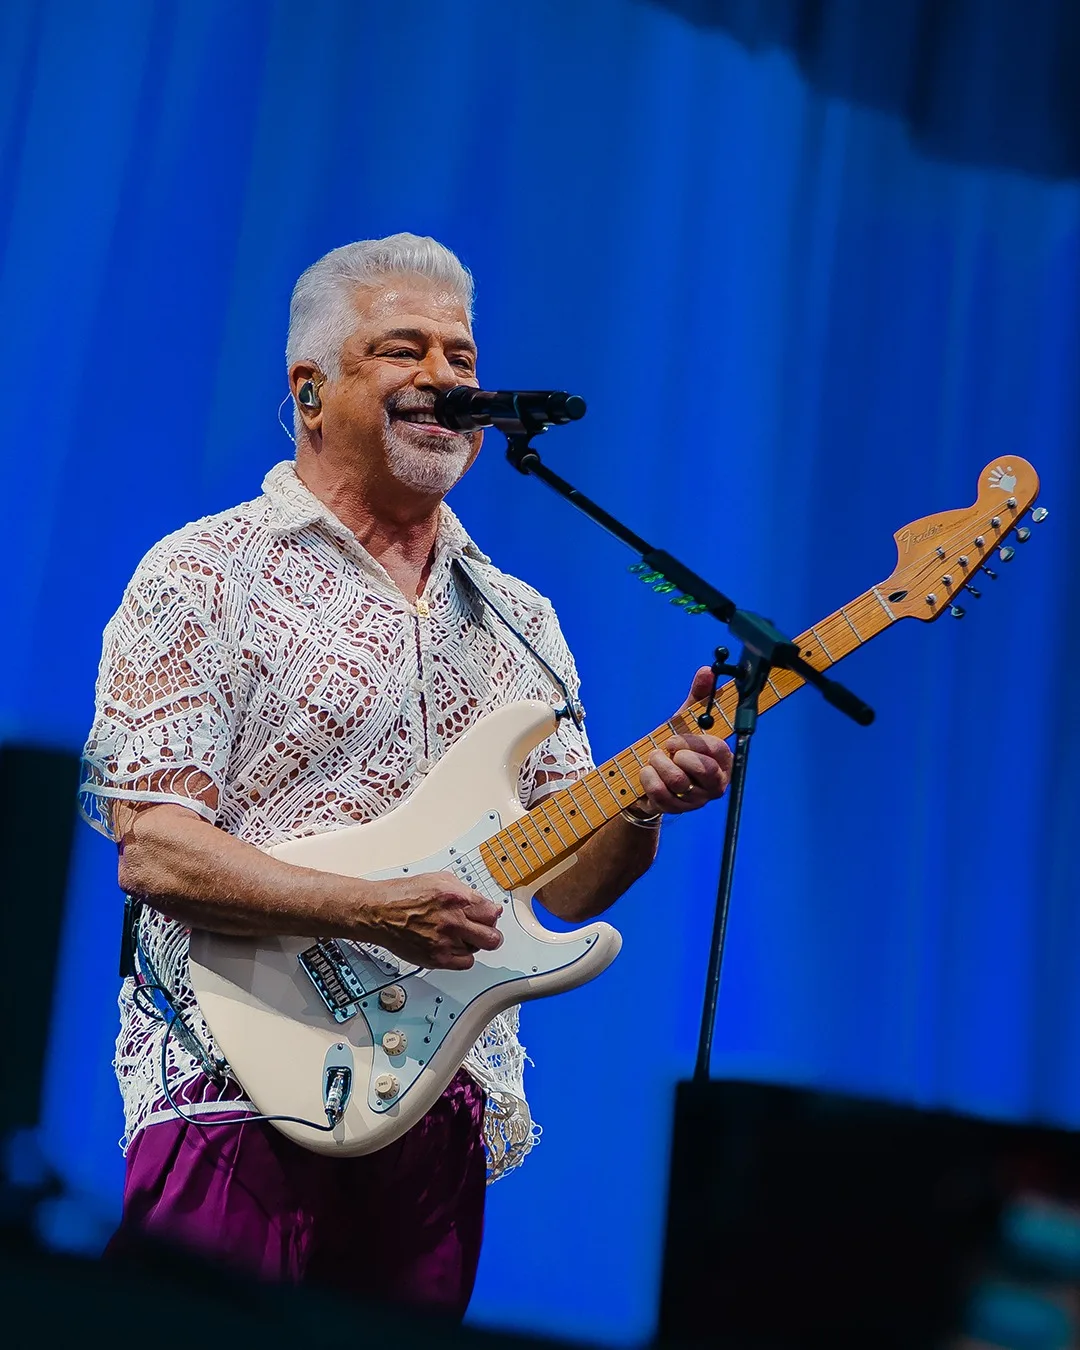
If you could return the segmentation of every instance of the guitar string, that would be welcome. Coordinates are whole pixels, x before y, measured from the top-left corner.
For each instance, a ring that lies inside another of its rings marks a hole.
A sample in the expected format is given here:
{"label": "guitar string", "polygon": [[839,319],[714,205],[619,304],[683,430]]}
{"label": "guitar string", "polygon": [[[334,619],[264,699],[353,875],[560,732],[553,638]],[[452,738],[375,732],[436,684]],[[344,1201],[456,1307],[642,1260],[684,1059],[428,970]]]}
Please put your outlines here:
{"label": "guitar string", "polygon": [[[851,627],[857,639],[857,647],[862,645],[899,620],[884,608],[882,599],[876,592],[881,590],[893,580],[895,574],[870,588],[820,622],[822,628],[829,620],[835,624],[841,619]],[[916,566],[907,579],[907,585],[903,588],[909,591],[922,589],[922,584],[942,568],[947,568],[948,558],[943,559],[937,556],[937,548],[956,546],[972,528],[971,520],[960,522],[952,529],[940,536],[933,553],[925,555],[924,561]],[[978,565],[965,571],[966,581],[953,592],[953,599],[964,586],[975,579],[980,571],[991,562],[993,551],[1001,547],[1017,527],[1020,521],[1030,508],[1030,503],[1021,509],[1018,504],[1012,520],[1004,530],[998,528],[993,541],[987,549],[984,544]],[[550,801],[566,818],[561,803],[556,801],[563,793],[572,791],[572,787],[553,794],[535,807],[530,809],[521,819],[504,828],[506,830],[512,829],[514,824],[520,824],[524,832],[524,822],[530,819],[536,830],[536,818],[532,814]],[[872,616],[878,619],[883,612],[889,621],[884,627],[876,629],[866,637],[862,637],[851,616],[860,619]],[[608,761],[597,767],[577,782],[582,783],[599,811],[604,815],[604,810],[586,780],[605,767]],[[814,631],[819,625],[812,625],[811,629],[828,660],[827,670],[858,648],[853,648],[836,658],[831,658],[825,645]],[[782,693],[773,686],[773,690],[779,702],[802,687],[805,681],[796,676],[798,682]],[[640,763],[640,756],[635,752],[639,741],[620,754],[631,753]],[[734,682],[730,681],[717,690],[718,699]],[[977,534],[993,528],[988,522],[975,530]],[[679,734],[671,721],[660,725],[670,728],[673,734]],[[483,862],[478,853],[469,855],[470,860],[476,859],[477,864]],[[649,740],[656,736],[655,731],[640,739]],[[692,707],[704,706],[705,700],[698,700]],[[505,830],[501,830],[489,838],[488,843]],[[590,830],[589,838],[601,825]],[[941,612],[933,617],[939,617],[945,606],[943,601]],[[571,834],[577,832],[571,826]],[[499,887],[500,893],[507,894]],[[972,547],[976,547],[972,538]],[[612,817],[607,817],[603,823]]]}

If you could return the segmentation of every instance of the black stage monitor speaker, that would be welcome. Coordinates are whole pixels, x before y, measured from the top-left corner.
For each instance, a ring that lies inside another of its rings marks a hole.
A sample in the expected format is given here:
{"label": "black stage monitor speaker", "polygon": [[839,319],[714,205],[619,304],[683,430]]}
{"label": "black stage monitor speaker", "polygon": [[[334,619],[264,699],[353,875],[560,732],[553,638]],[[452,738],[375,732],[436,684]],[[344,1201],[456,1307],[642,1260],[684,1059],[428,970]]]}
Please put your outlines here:
{"label": "black stage monitor speaker", "polygon": [[[1016,1269],[1057,1261],[1061,1268],[1037,1277],[1069,1282],[1080,1254],[1080,1136],[1063,1131],[1017,1126],[836,1095],[763,1084],[719,1081],[678,1086],[660,1321],[662,1343],[767,1350],[806,1346],[862,1346],[876,1350],[923,1350],[951,1344],[958,1329],[1009,1309],[993,1296],[997,1271],[1006,1294],[1016,1288]],[[1021,1215],[1012,1227],[1034,1248],[1009,1254],[1002,1245],[1002,1214]],[[1018,1197],[1045,1196],[1033,1206],[1017,1208]]]}
{"label": "black stage monitor speaker", "polygon": [[5,1027],[0,1082],[0,1139],[15,1128],[38,1124],[43,1061],[46,1050],[66,886],[75,820],[79,758],[70,752],[15,745],[0,745],[0,845],[3,861],[3,940],[0,944],[0,1026]]}

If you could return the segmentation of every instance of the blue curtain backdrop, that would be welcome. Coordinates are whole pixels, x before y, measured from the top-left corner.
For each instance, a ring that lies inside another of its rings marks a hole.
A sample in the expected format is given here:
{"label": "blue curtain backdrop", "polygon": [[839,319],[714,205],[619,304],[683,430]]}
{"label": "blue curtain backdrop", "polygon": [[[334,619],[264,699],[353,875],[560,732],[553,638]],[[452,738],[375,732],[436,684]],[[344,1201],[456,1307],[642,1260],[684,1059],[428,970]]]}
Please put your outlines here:
{"label": "blue curtain backdrop", "polygon": [[[738,16],[788,17],[798,7],[561,0],[377,7],[349,0],[87,3],[10,0],[0,9],[0,343],[8,421],[0,735],[77,749],[89,723],[101,631],[141,553],[177,525],[257,494],[263,472],[292,449],[277,424],[288,294],[299,270],[333,245],[403,229],[435,234],[476,272],[484,383],[569,388],[588,396],[588,419],[546,438],[547,459],[638,529],[792,631],[806,626],[893,570],[892,531],[928,512],[970,504],[982,465],[1022,453],[1038,466],[1051,519],[962,623],[902,624],[849,660],[843,677],[880,710],[874,727],[860,731],[805,692],[761,722],[719,1014],[714,1072],[853,1090],[1002,1117],[1080,1126],[1080,917],[1072,854],[1080,818],[1076,513],[1080,202],[1067,147],[1049,163],[935,137],[898,104],[821,75],[806,46],[739,30]],[[613,913],[627,940],[617,965],[597,984],[525,1011],[532,1099],[545,1139],[520,1173],[494,1187],[474,1320],[625,1342],[648,1334],[655,1312],[673,1083],[692,1068],[722,819],[720,810],[668,825],[659,864]],[[484,548],[553,598],[581,666],[595,750],[610,754],[669,713],[722,631],[682,615],[630,578],[619,546],[505,463],[495,435],[452,502]],[[71,885],[44,1123],[46,1149],[71,1186],[109,1214],[119,1201],[121,1112],[110,1072],[119,906],[110,847],[83,828]],[[951,27],[948,49],[919,87],[956,96],[969,125],[1012,126],[1000,42],[965,44]],[[854,7],[835,4],[829,49],[866,75],[842,41]],[[1025,5],[1031,32],[1048,6]]]}

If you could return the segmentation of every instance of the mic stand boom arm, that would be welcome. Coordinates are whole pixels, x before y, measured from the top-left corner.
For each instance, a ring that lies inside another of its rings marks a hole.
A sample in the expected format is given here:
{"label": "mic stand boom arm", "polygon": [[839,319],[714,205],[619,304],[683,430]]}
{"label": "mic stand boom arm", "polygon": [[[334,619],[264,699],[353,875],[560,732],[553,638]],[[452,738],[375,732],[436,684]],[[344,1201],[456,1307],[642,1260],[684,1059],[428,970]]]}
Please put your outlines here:
{"label": "mic stand boom arm", "polygon": [[[637,553],[641,561],[634,569],[649,583],[660,582],[665,591],[679,590],[683,595],[676,601],[690,613],[709,613],[725,625],[742,644],[741,658],[735,667],[725,665],[727,650],[719,648],[713,674],[733,675],[739,697],[734,723],[735,743],[721,865],[703,1011],[694,1076],[697,1082],[708,1078],[728,916],[751,737],[756,727],[759,694],[774,667],[789,669],[821,692],[825,700],[863,726],[874,720],[874,711],[844,685],[823,675],[804,660],[797,647],[762,616],[738,608],[735,602],[664,550],[657,550],[546,465],[529,441],[546,427],[499,421],[495,423],[508,436],[507,461],[521,473],[538,478],[601,527]],[[714,724],[708,713],[697,720],[704,731]]]}
{"label": "mic stand boom arm", "polygon": [[535,476],[639,555],[644,573],[654,573],[694,602],[686,607],[696,613],[707,612],[726,625],[750,652],[765,660],[770,667],[790,669],[822,693],[825,700],[863,726],[873,721],[873,710],[839,682],[823,675],[802,658],[798,647],[783,636],[770,621],[748,611],[738,609],[735,602],[666,551],[656,549],[543,463],[536,449],[529,444],[529,435],[508,434],[507,460],[523,474]]}

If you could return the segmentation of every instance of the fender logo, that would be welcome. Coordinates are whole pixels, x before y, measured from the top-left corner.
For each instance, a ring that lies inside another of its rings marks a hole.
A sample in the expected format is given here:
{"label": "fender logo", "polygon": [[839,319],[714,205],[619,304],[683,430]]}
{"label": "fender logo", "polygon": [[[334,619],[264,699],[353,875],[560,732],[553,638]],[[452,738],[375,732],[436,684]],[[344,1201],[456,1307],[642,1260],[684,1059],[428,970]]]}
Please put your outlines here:
{"label": "fender logo", "polygon": [[942,531],[943,525],[936,523],[919,532],[915,532],[908,528],[904,529],[898,537],[898,542],[903,553],[908,554],[914,545],[920,544],[932,538]]}

